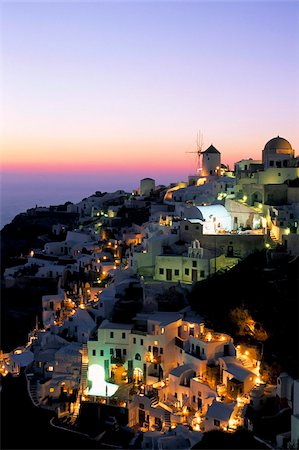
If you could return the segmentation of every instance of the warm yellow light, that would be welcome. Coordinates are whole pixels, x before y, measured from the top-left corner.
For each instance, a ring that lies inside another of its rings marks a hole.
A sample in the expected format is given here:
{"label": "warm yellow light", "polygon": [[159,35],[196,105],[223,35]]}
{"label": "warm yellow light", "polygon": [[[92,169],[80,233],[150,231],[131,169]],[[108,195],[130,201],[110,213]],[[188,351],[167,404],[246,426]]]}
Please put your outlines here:
{"label": "warm yellow light", "polygon": [[20,349],[18,349],[14,351],[14,354],[22,354],[22,350]]}
{"label": "warm yellow light", "polygon": [[212,339],[212,335],[209,331],[206,336],[208,342],[210,342]]}
{"label": "warm yellow light", "polygon": [[266,243],[265,246],[266,248],[270,248],[270,244],[268,243]]}
{"label": "warm yellow light", "polygon": [[225,336],[221,336],[221,340],[224,341],[225,341]]}
{"label": "warm yellow light", "polygon": [[247,356],[249,355],[249,351],[247,349],[245,352],[246,357]]}
{"label": "warm yellow light", "polygon": [[290,233],[290,228],[286,228],[285,231],[285,235],[289,235]]}
{"label": "warm yellow light", "polygon": [[258,206],[259,209],[262,209],[263,205],[262,203],[259,203]]}
{"label": "warm yellow light", "polygon": [[52,387],[51,386],[49,390],[51,394],[52,393],[54,392],[54,388]]}
{"label": "warm yellow light", "polygon": [[30,257],[33,257],[34,255],[34,251],[32,249],[30,252]]}
{"label": "warm yellow light", "polygon": [[161,329],[161,334],[164,334],[165,330],[165,328],[163,326]]}
{"label": "warm yellow light", "polygon": [[243,201],[246,202],[247,200],[247,196],[245,194],[243,197]]}
{"label": "warm yellow light", "polygon": [[101,262],[100,259],[97,259],[97,263],[99,264]]}
{"label": "warm yellow light", "polygon": [[187,406],[184,406],[183,411],[182,411],[184,415],[187,415],[188,413]]}
{"label": "warm yellow light", "polygon": [[156,346],[158,345],[158,341],[155,340],[154,343],[155,347]]}
{"label": "warm yellow light", "polygon": [[103,271],[102,274],[105,275],[106,275],[106,271]]}
{"label": "warm yellow light", "polygon": [[54,370],[53,366],[49,366],[48,369],[49,373],[50,372]]}

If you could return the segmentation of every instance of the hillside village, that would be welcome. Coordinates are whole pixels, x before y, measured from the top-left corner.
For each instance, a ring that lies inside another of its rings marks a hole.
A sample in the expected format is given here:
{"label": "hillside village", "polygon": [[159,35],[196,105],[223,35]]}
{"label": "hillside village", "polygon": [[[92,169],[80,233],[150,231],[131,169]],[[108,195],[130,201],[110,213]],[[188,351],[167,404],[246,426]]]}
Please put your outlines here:
{"label": "hillside village", "polygon": [[[152,178],[141,179],[139,188],[132,192],[96,193],[76,204],[68,203],[59,207],[35,207],[23,214],[23,220],[46,224],[48,215],[55,217],[48,233],[42,236],[43,248],[30,248],[22,264],[6,268],[2,276],[7,290],[35,281],[51,280],[57,283],[57,293],[41,296],[42,312],[25,345],[1,355],[1,375],[18,374],[25,370],[29,394],[34,405],[55,412],[54,426],[85,433],[102,443],[113,443],[113,431],[132,433],[126,444],[131,448],[157,449],[176,448],[186,449],[201,448],[200,443],[211,430],[234,434],[241,428],[251,431],[262,448],[299,448],[299,380],[297,347],[269,349],[269,342],[275,342],[275,333],[271,327],[272,313],[279,310],[279,299],[275,307],[272,293],[283,291],[294,322],[291,333],[295,342],[298,305],[297,276],[299,249],[299,162],[290,143],[285,138],[275,137],[267,142],[261,153],[261,160],[239,160],[232,171],[221,160],[221,153],[212,145],[201,153],[201,163],[195,175],[189,176],[188,181],[159,187]],[[233,288],[235,277],[242,281],[244,293]],[[261,272],[265,281],[263,291],[257,281]],[[274,368],[273,355],[276,351],[278,355]]]}

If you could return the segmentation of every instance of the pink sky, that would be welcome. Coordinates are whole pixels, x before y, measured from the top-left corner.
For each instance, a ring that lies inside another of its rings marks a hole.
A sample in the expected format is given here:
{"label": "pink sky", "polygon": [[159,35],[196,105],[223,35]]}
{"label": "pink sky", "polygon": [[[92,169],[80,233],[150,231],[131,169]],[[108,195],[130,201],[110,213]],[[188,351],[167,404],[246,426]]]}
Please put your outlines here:
{"label": "pink sky", "polygon": [[89,2],[40,2],[25,3],[12,2],[3,4],[3,48],[1,58],[3,72],[3,142],[2,166],[4,171],[101,172],[136,174],[168,178],[173,182],[175,176],[185,179],[195,171],[195,155],[185,153],[196,150],[196,135],[199,129],[203,132],[204,149],[212,144],[222,153],[222,162],[231,164],[243,158],[260,159],[262,149],[267,141],[278,134],[288,139],[296,151],[299,140],[298,122],[299,108],[298,82],[299,40],[296,18],[299,3],[293,2],[144,2]]}

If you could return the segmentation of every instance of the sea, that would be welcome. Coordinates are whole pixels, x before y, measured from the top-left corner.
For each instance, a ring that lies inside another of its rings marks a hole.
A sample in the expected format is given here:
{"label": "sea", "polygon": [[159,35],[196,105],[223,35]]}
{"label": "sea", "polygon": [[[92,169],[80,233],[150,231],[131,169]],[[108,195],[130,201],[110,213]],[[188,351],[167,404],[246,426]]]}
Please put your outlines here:
{"label": "sea", "polygon": [[108,192],[113,192],[119,189],[129,192],[138,187],[138,178],[127,179],[124,177],[114,177],[113,174],[87,173],[70,173],[66,174],[60,173],[10,173],[6,172],[1,174],[0,188],[1,192],[1,197],[0,206],[1,212],[0,229],[12,221],[16,215],[36,206],[45,206],[63,204],[68,201],[75,203],[93,194],[97,191]]}

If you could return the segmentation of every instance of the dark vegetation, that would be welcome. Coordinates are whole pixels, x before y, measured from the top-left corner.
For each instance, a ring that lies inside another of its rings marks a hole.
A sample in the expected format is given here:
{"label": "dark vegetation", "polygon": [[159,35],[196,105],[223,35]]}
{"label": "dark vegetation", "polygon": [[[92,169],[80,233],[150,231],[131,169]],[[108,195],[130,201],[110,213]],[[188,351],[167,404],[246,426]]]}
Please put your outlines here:
{"label": "dark vegetation", "polygon": [[142,308],[143,294],[143,290],[139,282],[137,281],[129,284],[123,295],[120,296],[118,301],[115,304],[112,315],[112,321],[119,323],[132,323],[132,320],[138,312],[140,312]]}
{"label": "dark vegetation", "polygon": [[[254,253],[225,274],[215,275],[195,285],[190,296],[190,302],[193,308],[205,317],[207,326],[232,335],[236,343],[245,342],[262,347],[264,368],[269,372],[270,380],[275,381],[280,372],[285,371],[295,378],[299,377],[298,363],[299,359],[298,342],[299,263],[299,259],[290,257],[283,252],[270,252],[263,251]],[[250,319],[256,323],[254,332],[248,327],[246,321],[250,324]]]}
{"label": "dark vegetation", "polygon": [[288,432],[291,428],[291,408],[289,408],[287,401],[283,402],[274,397],[268,397],[259,410],[254,409],[251,405],[248,405],[246,412],[246,418],[250,420],[253,426],[253,430],[254,434],[265,440],[271,441],[275,443],[277,434]]}
{"label": "dark vegetation", "polygon": [[179,289],[178,290],[175,286],[171,286],[170,288],[166,290],[162,293],[157,295],[156,298],[158,305],[158,310],[161,311],[178,311],[186,306],[186,301],[184,293]]}
{"label": "dark vegetation", "polygon": [[141,225],[149,220],[150,211],[150,207],[148,206],[147,206],[143,208],[130,208],[123,206],[124,207],[120,208],[117,214],[117,217],[121,218],[121,226],[130,226],[134,223],[138,225]]}

